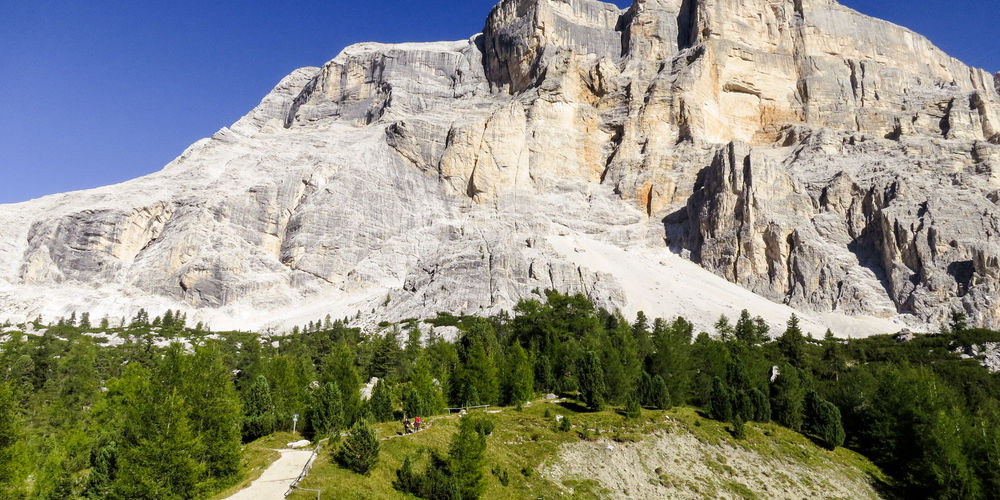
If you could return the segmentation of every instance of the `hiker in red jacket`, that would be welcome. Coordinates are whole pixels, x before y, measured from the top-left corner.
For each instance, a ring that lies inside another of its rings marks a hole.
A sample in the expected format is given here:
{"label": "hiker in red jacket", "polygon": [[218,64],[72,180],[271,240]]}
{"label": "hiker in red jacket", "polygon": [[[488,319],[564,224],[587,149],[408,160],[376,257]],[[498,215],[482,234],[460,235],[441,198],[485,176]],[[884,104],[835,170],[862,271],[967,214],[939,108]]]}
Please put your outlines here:
{"label": "hiker in red jacket", "polygon": [[421,421],[420,417],[415,417],[414,422],[415,429],[416,431],[420,431],[421,429]]}

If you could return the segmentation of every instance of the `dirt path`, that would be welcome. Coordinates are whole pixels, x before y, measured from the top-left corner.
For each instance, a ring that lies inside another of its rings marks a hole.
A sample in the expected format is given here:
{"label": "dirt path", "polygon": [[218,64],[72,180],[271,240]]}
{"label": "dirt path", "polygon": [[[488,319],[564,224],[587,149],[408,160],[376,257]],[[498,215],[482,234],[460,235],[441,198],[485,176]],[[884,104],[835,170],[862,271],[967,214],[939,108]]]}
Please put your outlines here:
{"label": "dirt path", "polygon": [[278,450],[282,456],[270,465],[257,480],[253,481],[249,486],[231,496],[227,500],[281,500],[291,484],[299,475],[307,463],[312,453],[312,450],[299,450],[284,449]]}

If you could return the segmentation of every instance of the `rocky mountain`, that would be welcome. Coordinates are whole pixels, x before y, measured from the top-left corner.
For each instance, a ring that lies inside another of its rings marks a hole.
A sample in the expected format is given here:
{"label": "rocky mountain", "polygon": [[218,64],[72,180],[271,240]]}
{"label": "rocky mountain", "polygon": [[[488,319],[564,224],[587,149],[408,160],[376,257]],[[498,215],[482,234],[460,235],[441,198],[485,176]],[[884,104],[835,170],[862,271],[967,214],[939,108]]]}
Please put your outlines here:
{"label": "rocky mountain", "polygon": [[351,46],[325,65],[294,70],[242,120],[195,144],[158,173],[113,186],[0,207],[0,315],[12,319],[87,310],[116,317],[179,306],[218,326],[276,326],[326,315],[395,319],[432,314],[494,312],[546,288],[583,292],[603,305],[655,315],[682,314],[706,322],[746,307],[774,322],[783,322],[794,308],[807,317],[809,327],[853,335],[940,322],[953,310],[966,311],[973,324],[1000,328],[1000,76],[968,67],[909,30],[853,11],[831,0],[636,0],[628,10],[593,0],[502,0],[491,12],[482,33],[464,41],[390,45],[367,43]]}

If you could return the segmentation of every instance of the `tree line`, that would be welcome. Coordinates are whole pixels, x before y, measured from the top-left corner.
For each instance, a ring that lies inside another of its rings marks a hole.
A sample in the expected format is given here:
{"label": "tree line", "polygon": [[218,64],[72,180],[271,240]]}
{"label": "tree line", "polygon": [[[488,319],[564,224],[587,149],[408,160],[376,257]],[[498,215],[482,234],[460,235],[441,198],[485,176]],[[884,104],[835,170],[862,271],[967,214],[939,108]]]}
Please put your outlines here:
{"label": "tree line", "polygon": [[[721,317],[710,336],[683,318],[649,320],[641,312],[634,321],[596,307],[583,296],[547,292],[518,304],[513,311],[486,318],[443,314],[421,322],[415,319],[382,326],[377,334],[365,335],[346,320],[326,318],[265,341],[246,332],[218,332],[210,336],[201,327],[189,328],[180,313],[150,320],[144,311],[123,327],[111,328],[73,317],[45,327],[42,336],[13,332],[0,350],[0,493],[38,498],[202,498],[239,480],[241,445],[279,431],[291,431],[293,415],[300,415],[299,429],[310,439],[333,438],[332,452],[343,466],[363,474],[374,465],[378,453],[369,424],[442,413],[445,408],[485,404],[516,406],[548,392],[576,398],[583,411],[617,406],[627,416],[641,408],[664,409],[684,404],[699,407],[714,419],[729,422],[734,436],[741,437],[747,423],[771,421],[803,433],[828,448],[844,445],[869,457],[893,478],[901,495],[989,498],[1000,492],[1000,381],[975,361],[958,358],[956,346],[1000,340],[998,332],[969,329],[959,317],[940,333],[901,343],[888,336],[845,341],[828,334],[820,340],[804,334],[793,316],[779,332],[745,312],[733,323]],[[425,471],[415,471],[409,461],[397,472],[397,489],[425,498],[476,498],[481,492],[480,466],[489,423],[470,418],[455,437],[447,455],[435,454]],[[457,326],[458,338],[447,342],[434,328]],[[163,348],[155,341],[166,337],[179,342]],[[361,390],[374,377],[377,381],[362,399]]]}

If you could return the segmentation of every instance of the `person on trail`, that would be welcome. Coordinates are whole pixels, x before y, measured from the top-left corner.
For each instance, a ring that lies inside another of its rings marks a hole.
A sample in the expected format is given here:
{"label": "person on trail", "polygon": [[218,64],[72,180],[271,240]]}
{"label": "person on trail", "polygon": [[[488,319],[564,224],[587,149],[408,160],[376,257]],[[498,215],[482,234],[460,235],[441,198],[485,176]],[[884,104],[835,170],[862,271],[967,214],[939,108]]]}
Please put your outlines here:
{"label": "person on trail", "polygon": [[411,426],[410,421],[407,417],[404,416],[403,424],[404,426],[404,434],[408,434],[412,432],[411,430]]}
{"label": "person on trail", "polygon": [[420,431],[421,429],[421,420],[419,416],[416,416],[414,420],[415,431]]}

